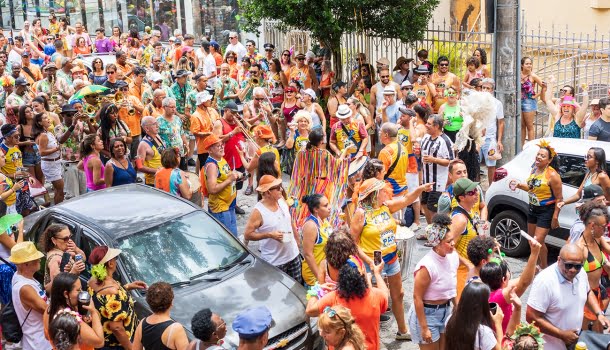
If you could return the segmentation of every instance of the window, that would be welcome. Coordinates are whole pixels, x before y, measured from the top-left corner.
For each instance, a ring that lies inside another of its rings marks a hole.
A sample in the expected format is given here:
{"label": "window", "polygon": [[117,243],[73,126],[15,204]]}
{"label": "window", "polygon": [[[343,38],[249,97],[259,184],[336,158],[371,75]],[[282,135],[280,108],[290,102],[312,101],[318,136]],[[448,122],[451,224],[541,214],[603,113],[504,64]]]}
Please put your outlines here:
{"label": "window", "polygon": [[583,157],[579,157],[572,155],[567,155],[559,154],[560,163],[558,171],[560,175],[562,181],[564,185],[572,186],[578,188],[581,184],[584,179],[587,169],[585,166]]}

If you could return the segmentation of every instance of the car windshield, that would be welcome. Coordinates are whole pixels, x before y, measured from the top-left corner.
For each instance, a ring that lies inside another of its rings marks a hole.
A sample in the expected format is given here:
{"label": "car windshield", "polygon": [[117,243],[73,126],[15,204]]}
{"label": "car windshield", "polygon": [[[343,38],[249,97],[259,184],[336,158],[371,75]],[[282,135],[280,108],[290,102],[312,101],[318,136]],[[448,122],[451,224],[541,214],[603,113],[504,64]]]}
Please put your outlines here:
{"label": "car windshield", "polygon": [[201,211],[196,211],[190,214],[172,220],[163,224],[126,237],[119,241],[119,247],[122,251],[121,258],[126,264],[127,273],[131,280],[140,280],[150,283],[157,281],[163,281],[173,283],[188,281],[194,276],[204,275],[207,271],[220,268],[236,262],[242,258],[246,252],[240,244],[221,226],[211,218]]}

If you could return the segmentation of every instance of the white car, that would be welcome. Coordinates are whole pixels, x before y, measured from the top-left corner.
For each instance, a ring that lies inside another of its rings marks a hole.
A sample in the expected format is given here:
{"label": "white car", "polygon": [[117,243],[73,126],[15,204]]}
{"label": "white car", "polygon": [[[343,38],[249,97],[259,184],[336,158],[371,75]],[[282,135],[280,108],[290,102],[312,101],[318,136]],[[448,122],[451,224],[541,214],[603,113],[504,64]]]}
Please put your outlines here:
{"label": "white car", "polygon": [[[510,256],[523,256],[530,250],[527,241],[520,234],[520,230],[527,231],[527,214],[529,205],[527,192],[519,190],[512,191],[509,186],[510,181],[514,179],[524,183],[530,174],[538,148],[539,140],[533,140],[525,145],[523,150],[509,162],[496,170],[494,181],[488,190],[485,197],[491,223],[491,235],[496,237],[504,252]],[[569,197],[576,193],[585,176],[587,169],[584,164],[584,157],[591,147],[599,147],[605,149],[607,162],[610,155],[610,143],[606,142],[578,139],[552,138],[546,138],[559,154],[559,173],[563,183],[562,190],[564,199]],[[562,247],[569,236],[570,228],[577,218],[575,210],[575,203],[563,207],[558,218],[560,227],[550,232],[547,236],[545,241],[548,246]],[[610,169],[610,161],[607,165]]]}

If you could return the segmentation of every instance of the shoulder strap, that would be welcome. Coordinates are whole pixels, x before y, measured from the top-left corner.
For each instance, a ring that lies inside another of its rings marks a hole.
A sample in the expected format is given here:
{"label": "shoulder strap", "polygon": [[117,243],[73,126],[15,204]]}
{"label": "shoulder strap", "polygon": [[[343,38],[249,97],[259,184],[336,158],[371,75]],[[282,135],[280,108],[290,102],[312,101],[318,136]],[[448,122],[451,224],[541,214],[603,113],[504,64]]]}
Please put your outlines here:
{"label": "shoulder strap", "polygon": [[354,138],[352,135],[350,135],[344,124],[341,121],[340,124],[343,131],[346,135],[354,144],[354,145],[358,145],[359,144]]}
{"label": "shoulder strap", "polygon": [[28,74],[32,79],[36,81],[37,80],[33,75],[33,74],[29,68],[29,67],[22,66],[22,70]]}
{"label": "shoulder strap", "polygon": [[394,161],[388,169],[388,170],[384,176],[384,180],[388,178],[392,173],[397,165],[399,159],[401,155],[401,142],[397,142],[397,153],[396,157]]}
{"label": "shoulder strap", "polygon": [[453,209],[456,210],[467,217],[468,221],[470,222],[474,229],[475,228],[476,230],[476,227],[469,213],[464,209],[462,207],[458,205],[458,206]]}
{"label": "shoulder strap", "polygon": [[8,266],[14,271],[16,271],[16,267],[14,267],[14,265],[6,260],[4,258],[0,257],[0,260],[6,264]]}

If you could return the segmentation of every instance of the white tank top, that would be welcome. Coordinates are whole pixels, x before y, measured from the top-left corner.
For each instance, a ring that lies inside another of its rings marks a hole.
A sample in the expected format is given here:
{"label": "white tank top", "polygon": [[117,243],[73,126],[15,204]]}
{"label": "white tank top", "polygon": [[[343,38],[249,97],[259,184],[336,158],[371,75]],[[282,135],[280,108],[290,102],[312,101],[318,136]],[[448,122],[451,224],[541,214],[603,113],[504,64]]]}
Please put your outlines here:
{"label": "white tank top", "polygon": [[374,85],[377,87],[376,94],[376,106],[374,107],[378,108],[380,107],[384,100],[384,97],[383,92],[385,87],[383,86],[382,86],[381,82],[378,82]]}
{"label": "white tank top", "polygon": [[310,106],[310,110],[308,110],[306,106],[305,111],[306,109],[309,113],[312,121],[312,127],[310,128],[314,129],[321,125],[321,120],[316,111],[313,104]]}
{"label": "white tank top", "polygon": [[[58,143],[56,138],[52,132],[47,131],[46,134],[48,138],[48,142],[47,147],[50,148],[54,148],[58,146]],[[51,154],[45,155],[47,156],[42,157],[44,161],[44,159],[54,159],[60,157],[61,153],[59,150]]]}
{"label": "white tank top", "polygon": [[23,324],[22,331],[23,331],[22,346],[22,350],[48,350],[52,349],[51,345],[45,337],[43,323],[43,315],[35,310],[25,309],[21,301],[20,295],[20,289],[25,286],[31,286],[44,301],[47,302],[47,298],[39,282],[33,279],[26,278],[18,273],[15,273],[12,280],[12,301],[20,324]]}
{"label": "white tank top", "polygon": [[258,210],[262,216],[263,222],[261,226],[254,232],[259,233],[268,233],[273,231],[290,232],[290,234],[285,234],[284,243],[270,238],[264,239],[260,241],[261,257],[272,265],[277,266],[288,263],[297,257],[299,253],[298,246],[292,234],[291,218],[288,206],[283,199],[278,201],[279,209],[275,211],[268,210],[260,201],[253,208]]}

